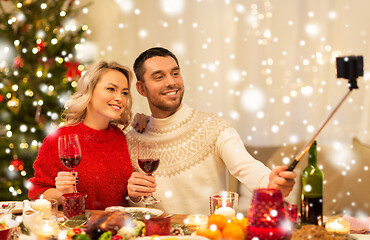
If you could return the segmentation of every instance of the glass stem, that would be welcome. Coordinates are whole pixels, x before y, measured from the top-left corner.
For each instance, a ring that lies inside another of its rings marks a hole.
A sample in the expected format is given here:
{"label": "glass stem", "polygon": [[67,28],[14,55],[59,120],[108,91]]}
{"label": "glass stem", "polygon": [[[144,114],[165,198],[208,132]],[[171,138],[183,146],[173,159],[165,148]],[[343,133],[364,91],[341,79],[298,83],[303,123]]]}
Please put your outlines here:
{"label": "glass stem", "polygon": [[[75,183],[74,186],[74,193],[77,193],[77,185],[76,187],[77,183]],[[73,168],[72,172],[75,173],[75,169]]]}

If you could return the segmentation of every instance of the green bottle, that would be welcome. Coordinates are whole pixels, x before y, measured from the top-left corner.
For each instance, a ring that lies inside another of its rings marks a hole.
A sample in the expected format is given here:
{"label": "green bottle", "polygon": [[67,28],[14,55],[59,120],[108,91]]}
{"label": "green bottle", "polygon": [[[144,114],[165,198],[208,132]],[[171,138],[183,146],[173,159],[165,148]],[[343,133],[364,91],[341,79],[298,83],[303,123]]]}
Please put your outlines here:
{"label": "green bottle", "polygon": [[317,144],[315,140],[309,150],[308,161],[308,165],[303,171],[301,177],[302,182],[301,209],[301,224],[313,224],[323,226],[323,182],[324,176],[322,171],[318,168],[317,163],[317,151],[316,146]]}

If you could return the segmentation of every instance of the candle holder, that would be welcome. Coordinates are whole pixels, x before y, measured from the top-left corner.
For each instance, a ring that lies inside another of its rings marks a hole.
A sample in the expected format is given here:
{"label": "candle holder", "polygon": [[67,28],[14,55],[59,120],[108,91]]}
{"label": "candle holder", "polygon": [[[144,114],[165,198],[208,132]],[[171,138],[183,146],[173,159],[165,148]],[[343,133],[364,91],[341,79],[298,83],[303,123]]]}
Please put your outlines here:
{"label": "candle holder", "polygon": [[328,218],[328,219],[325,225],[326,230],[330,233],[339,234],[349,234],[350,230],[350,222],[343,218],[339,217],[337,218]]}
{"label": "candle holder", "polygon": [[276,189],[267,189],[261,188],[254,191],[249,211],[248,218],[248,239],[267,239],[271,240],[284,239],[289,236],[290,227],[285,225],[287,225],[286,216],[282,194],[280,190]]}
{"label": "candle holder", "polygon": [[33,232],[36,234],[38,240],[39,239],[48,239],[57,237],[59,232],[59,227],[58,223],[55,219],[51,218],[52,219],[42,219],[36,222]]}
{"label": "candle holder", "polygon": [[144,220],[145,228],[145,236],[160,235],[170,235],[171,225],[171,218],[169,217],[151,217]]}
{"label": "candle holder", "polygon": [[57,218],[58,212],[58,201],[55,199],[48,199],[49,202],[50,200],[51,206],[51,216]]}
{"label": "candle holder", "polygon": [[298,215],[298,205],[289,203],[289,202],[284,201],[285,210],[286,212],[286,216],[291,223],[294,228],[296,227],[298,221],[300,224],[300,217]]}
{"label": "candle holder", "polygon": [[82,193],[73,193],[63,194],[62,196],[62,200],[63,212],[65,216],[65,217],[70,218],[78,215],[85,214],[85,201],[86,195]]}
{"label": "candle holder", "polygon": [[197,215],[188,215],[184,222],[190,232],[193,232],[201,228],[207,228],[208,222],[208,216],[204,215],[200,215],[196,214]]}
{"label": "candle holder", "polygon": [[223,215],[228,219],[226,220],[231,220],[235,217],[238,210],[238,202],[239,194],[234,192],[229,192],[226,191],[210,196],[210,214],[218,214]]}

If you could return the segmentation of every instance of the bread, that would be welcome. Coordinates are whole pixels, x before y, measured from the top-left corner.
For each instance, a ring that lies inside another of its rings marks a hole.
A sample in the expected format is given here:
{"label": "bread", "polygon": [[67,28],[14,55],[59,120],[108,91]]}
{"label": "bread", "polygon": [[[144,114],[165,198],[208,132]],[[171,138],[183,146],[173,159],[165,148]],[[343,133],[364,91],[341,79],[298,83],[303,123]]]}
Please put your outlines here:
{"label": "bread", "polygon": [[129,226],[134,227],[135,225],[133,221],[133,219],[129,213],[120,211],[114,211],[112,212],[105,212],[98,216],[94,216],[94,217],[90,219],[87,225],[87,233],[92,240],[97,240],[103,232],[111,231],[113,236],[114,235],[124,226]]}
{"label": "bread", "polygon": [[292,240],[308,240],[306,239],[315,240],[333,240],[333,237],[326,231],[324,227],[315,225],[303,225],[302,228],[297,230],[293,232],[291,239]]}
{"label": "bread", "polygon": [[291,240],[308,240],[306,239],[315,240],[322,240],[320,239],[327,240],[351,240],[352,238],[347,234],[332,234],[326,231],[325,227],[314,225],[303,225],[301,229],[294,231],[291,237]]}

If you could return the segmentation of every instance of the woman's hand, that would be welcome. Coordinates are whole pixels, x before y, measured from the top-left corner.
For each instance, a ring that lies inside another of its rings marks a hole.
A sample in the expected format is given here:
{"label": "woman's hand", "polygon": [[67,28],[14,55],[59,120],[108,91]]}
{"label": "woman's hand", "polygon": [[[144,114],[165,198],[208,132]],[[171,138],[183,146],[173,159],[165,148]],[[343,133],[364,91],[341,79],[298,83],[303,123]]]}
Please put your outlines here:
{"label": "woman's hand", "polygon": [[69,193],[73,193],[76,185],[78,182],[77,172],[68,172],[60,171],[62,172],[58,172],[58,174],[55,180],[56,189],[62,193],[63,194]]}
{"label": "woman's hand", "polygon": [[147,127],[148,123],[149,123],[150,117],[142,113],[136,113],[134,117],[134,119],[131,124],[133,128],[135,128],[137,132],[142,133],[144,132],[146,127]]}
{"label": "woman's hand", "polygon": [[144,173],[138,172],[133,172],[131,176],[128,181],[127,189],[128,191],[128,195],[133,199],[138,198],[144,196],[151,196],[152,193],[156,191],[155,186],[156,188],[155,177],[153,176],[149,176]]}

